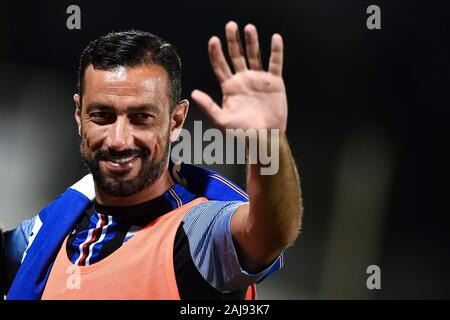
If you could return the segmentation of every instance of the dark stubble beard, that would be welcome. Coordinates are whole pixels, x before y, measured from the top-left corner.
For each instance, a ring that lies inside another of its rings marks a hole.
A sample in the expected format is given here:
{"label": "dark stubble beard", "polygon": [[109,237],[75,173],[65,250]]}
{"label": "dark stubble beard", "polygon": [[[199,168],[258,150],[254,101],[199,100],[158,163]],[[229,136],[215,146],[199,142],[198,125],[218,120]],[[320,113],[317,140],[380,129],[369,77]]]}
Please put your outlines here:
{"label": "dark stubble beard", "polygon": [[[134,149],[127,149],[119,152],[112,150],[106,149],[95,152],[92,158],[86,156],[83,142],[80,143],[80,150],[83,161],[93,175],[94,181],[101,190],[110,195],[120,197],[126,197],[137,193],[143,190],[147,187],[151,185],[160,178],[167,164],[169,151],[170,149],[169,136],[167,133],[165,151],[161,159],[159,159],[157,163],[153,164],[151,160],[151,153],[148,148]],[[105,158],[116,157],[128,157],[136,155],[141,158],[141,167],[136,177],[131,179],[125,180],[117,179],[106,176],[100,169],[100,161]]]}

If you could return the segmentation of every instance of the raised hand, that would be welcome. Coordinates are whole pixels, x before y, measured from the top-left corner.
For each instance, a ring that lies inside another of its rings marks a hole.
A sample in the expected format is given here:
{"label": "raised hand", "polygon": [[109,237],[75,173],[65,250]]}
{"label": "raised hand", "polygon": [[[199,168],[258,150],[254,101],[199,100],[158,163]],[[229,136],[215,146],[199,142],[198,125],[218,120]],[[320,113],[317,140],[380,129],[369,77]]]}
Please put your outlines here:
{"label": "raised hand", "polygon": [[238,25],[234,22],[229,22],[225,27],[228,51],[234,70],[234,75],[225,58],[219,38],[215,36],[211,38],[208,44],[208,51],[211,64],[221,87],[223,97],[221,106],[217,105],[208,94],[198,90],[192,91],[192,98],[219,129],[258,129],[262,128],[273,129],[279,129],[281,134],[286,131],[287,117],[287,101],[284,83],[282,77],[283,55],[283,38],[278,34],[272,35],[271,50],[268,71],[263,71],[257,31],[254,25],[249,24],[244,27],[246,55],[240,41]]}

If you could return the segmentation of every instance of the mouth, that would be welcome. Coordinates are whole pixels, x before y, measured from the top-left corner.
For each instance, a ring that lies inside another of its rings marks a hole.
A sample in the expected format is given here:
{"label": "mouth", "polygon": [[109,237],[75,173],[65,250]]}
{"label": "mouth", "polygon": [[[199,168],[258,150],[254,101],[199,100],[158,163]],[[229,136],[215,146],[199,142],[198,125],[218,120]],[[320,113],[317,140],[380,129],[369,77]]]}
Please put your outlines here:
{"label": "mouth", "polygon": [[135,156],[121,157],[114,157],[102,158],[101,160],[104,164],[107,169],[111,171],[122,172],[131,170],[135,165],[139,158],[139,155],[133,155]]}

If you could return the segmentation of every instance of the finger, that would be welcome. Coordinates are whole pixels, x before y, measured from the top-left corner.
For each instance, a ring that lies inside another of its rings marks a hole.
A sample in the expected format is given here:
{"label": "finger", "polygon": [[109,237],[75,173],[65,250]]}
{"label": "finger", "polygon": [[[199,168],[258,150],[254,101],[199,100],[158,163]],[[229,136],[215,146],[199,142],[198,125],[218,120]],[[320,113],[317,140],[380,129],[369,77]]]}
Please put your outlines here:
{"label": "finger", "polygon": [[241,44],[238,26],[235,22],[232,21],[227,24],[225,28],[227,41],[228,51],[235,71],[238,72],[243,71],[247,69],[246,62],[244,55],[243,48]]}
{"label": "finger", "polygon": [[269,64],[269,72],[273,74],[273,75],[280,76],[282,75],[283,59],[283,42],[282,38],[279,34],[275,34],[272,36],[271,49],[271,54]]}
{"label": "finger", "polygon": [[250,69],[257,70],[262,70],[262,65],[259,44],[257,30],[255,26],[249,23],[244,29],[245,34],[246,46],[247,57]]}
{"label": "finger", "polygon": [[232,74],[227,62],[224,56],[220,40],[218,37],[214,36],[210,40],[208,44],[208,51],[210,62],[215,73],[220,83],[221,83],[232,76]]}
{"label": "finger", "polygon": [[192,98],[200,108],[215,125],[219,125],[223,122],[221,120],[222,110],[213,100],[209,95],[199,90],[194,90],[191,94]]}

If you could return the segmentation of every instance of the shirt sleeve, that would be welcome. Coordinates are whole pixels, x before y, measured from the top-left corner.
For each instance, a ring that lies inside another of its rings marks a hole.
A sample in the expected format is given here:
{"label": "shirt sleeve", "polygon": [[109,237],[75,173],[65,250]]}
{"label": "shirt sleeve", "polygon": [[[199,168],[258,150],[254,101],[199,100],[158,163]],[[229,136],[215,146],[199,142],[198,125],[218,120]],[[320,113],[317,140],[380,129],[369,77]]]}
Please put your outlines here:
{"label": "shirt sleeve", "polygon": [[282,267],[284,252],[282,252],[276,260],[264,270],[256,274],[250,273],[244,270],[241,266],[239,262],[234,244],[230,225],[232,216],[238,207],[245,203],[238,201],[209,201],[200,204],[191,209],[186,215],[183,221],[183,227],[188,239],[191,256],[196,267],[205,280],[218,291],[225,293],[243,289],[254,283],[258,283]]}
{"label": "shirt sleeve", "polygon": [[32,241],[39,230],[41,223],[39,216],[34,217],[34,218],[24,221],[16,228],[4,233],[5,249],[5,265],[8,282],[11,283],[25,256],[27,248],[31,245]]}

